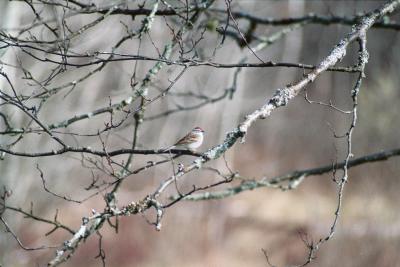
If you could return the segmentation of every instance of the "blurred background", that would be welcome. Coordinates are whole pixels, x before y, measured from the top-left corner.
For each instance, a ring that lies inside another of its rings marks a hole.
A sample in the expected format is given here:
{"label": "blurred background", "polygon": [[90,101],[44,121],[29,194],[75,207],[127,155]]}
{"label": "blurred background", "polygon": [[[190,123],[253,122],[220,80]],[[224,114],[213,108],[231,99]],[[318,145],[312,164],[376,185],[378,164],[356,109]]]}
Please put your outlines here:
{"label": "blurred background", "polygon": [[[329,233],[337,203],[337,189],[331,174],[307,178],[296,190],[285,191],[267,188],[253,190],[220,200],[192,202],[183,201],[165,210],[162,229],[159,233],[145,220],[154,218],[153,212],[121,218],[118,233],[108,226],[101,228],[107,266],[269,266],[261,249],[266,250],[272,265],[282,266],[302,264],[307,256],[307,249],[301,238],[303,232],[309,239],[317,240]],[[150,149],[168,147],[196,125],[206,130],[206,139],[200,150],[205,151],[222,141],[226,133],[236,127],[246,115],[263,105],[275,90],[299,79],[304,70],[291,68],[243,68],[238,75],[237,87],[232,99],[225,98],[197,109],[180,111],[166,116],[156,116],[166,111],[197,105],[205,99],[217,98],[231,87],[236,69],[224,69],[203,66],[189,68],[173,87],[170,94],[146,108],[139,134],[138,148]],[[250,128],[245,143],[235,145],[225,156],[230,168],[250,180],[286,174],[293,171],[329,165],[337,159],[343,161],[346,150],[344,140],[334,138],[331,127],[339,134],[346,133],[351,117],[320,105],[308,104],[302,93],[286,107],[277,110],[266,120],[258,121]],[[345,188],[342,212],[334,238],[322,246],[311,266],[397,266],[400,261],[400,232],[399,189],[400,159],[395,157],[386,161],[364,165],[350,169],[349,181]],[[80,204],[68,202],[45,192],[36,165],[40,166],[49,188],[61,195],[81,200],[95,192],[85,190],[95,176],[107,182],[114,179],[82,162],[81,154],[70,154],[41,158],[28,158],[6,155],[0,163],[0,185],[13,191],[6,204],[30,211],[32,202],[34,214],[50,219],[58,212],[58,220],[77,230],[84,216],[89,216],[92,209],[102,210],[105,204],[101,194]],[[353,152],[356,157],[399,147],[400,97],[399,85],[400,45],[399,31],[373,28],[369,31],[367,45],[370,57],[359,99],[359,120],[353,136]],[[109,64],[73,88],[68,88],[52,96],[41,109],[40,118],[48,124],[57,123],[78,114],[86,113],[126,98],[131,92],[131,77],[135,67],[135,61],[117,61]],[[340,24],[324,25],[310,23],[292,31],[256,54],[266,61],[318,64],[352,27]],[[232,1],[232,10],[244,12],[262,18],[278,18],[299,17],[310,13],[351,17],[381,6],[385,1],[247,1]],[[109,51],[126,32],[126,28],[138,30],[144,16],[137,16],[133,22],[130,16],[112,15],[70,43],[70,50],[79,53]],[[307,88],[308,97],[313,100],[333,103],[344,110],[351,110],[350,91],[356,79],[356,74],[326,72]],[[221,35],[212,30],[206,30],[195,51],[200,59],[223,63],[237,63],[246,56],[248,62],[259,62],[246,47],[242,48],[229,36],[221,46]],[[60,245],[71,236],[60,229],[47,237],[51,227],[7,210],[3,215],[26,246]],[[117,49],[119,53],[156,57],[172,36],[166,22],[175,27],[177,18],[156,16],[151,32],[143,38],[140,47],[137,39],[130,40]],[[140,200],[172,174],[172,166],[168,164],[129,177],[118,192],[118,205]],[[0,266],[43,266],[54,256],[55,250],[23,251],[2,225],[0,236]],[[103,148],[98,136],[77,136],[70,133],[96,134],[110,118],[105,114],[72,124],[59,132],[64,141],[73,145]],[[12,33],[30,25],[34,16],[27,3],[2,1],[0,5],[1,31]],[[1,62],[13,65],[21,64],[39,79],[48,76],[54,65],[36,60],[14,47],[1,57]],[[98,256],[98,238],[92,235],[63,266],[102,266]],[[134,121],[131,115],[120,127],[103,136],[108,149],[130,148]],[[17,151],[45,151],[57,147],[45,134],[25,136],[13,149]],[[18,93],[27,95],[36,93],[43,89],[25,79],[21,69],[4,64],[2,68],[11,78]],[[178,182],[181,192],[217,181],[220,177],[206,170],[197,170]],[[168,86],[181,70],[177,65],[164,67],[149,87],[149,98],[153,97]],[[49,84],[50,89],[74,80],[97,67],[69,68]],[[7,113],[15,127],[23,127],[29,119],[14,108],[1,105],[2,112]],[[224,27],[225,14],[209,12],[198,19],[195,25],[200,27],[221,19],[217,27]],[[69,22],[71,29],[76,30],[97,18],[98,14],[74,16]],[[283,26],[258,25],[253,35],[266,38],[281,30]],[[140,81],[155,63],[150,61],[138,61],[136,81]],[[355,64],[358,46],[352,45],[340,66]],[[133,161],[133,168],[164,157],[135,155]],[[224,160],[220,159],[206,164],[228,173]],[[132,9],[143,3],[150,9],[155,1],[131,1],[127,5]],[[61,10],[45,10],[40,14],[51,19]],[[0,144],[9,144],[15,136],[1,136]],[[225,1],[216,1],[212,8],[226,9]],[[50,33],[36,29],[31,31],[44,39]],[[193,158],[185,156],[178,161],[188,165]],[[241,28],[247,29],[247,20],[237,19]],[[164,201],[177,192],[172,188],[164,196]],[[174,48],[172,59],[179,59],[179,52]],[[32,98],[28,103],[36,106],[40,100]],[[124,113],[118,112],[115,117],[122,118]],[[213,190],[234,186],[227,184]],[[390,18],[400,21],[398,14]],[[115,159],[126,160],[126,155]],[[97,6],[106,2],[95,1]],[[28,32],[19,36],[27,38]],[[193,39],[201,37],[197,32]],[[181,2],[168,1],[173,5]],[[256,39],[250,45],[258,44]]]}

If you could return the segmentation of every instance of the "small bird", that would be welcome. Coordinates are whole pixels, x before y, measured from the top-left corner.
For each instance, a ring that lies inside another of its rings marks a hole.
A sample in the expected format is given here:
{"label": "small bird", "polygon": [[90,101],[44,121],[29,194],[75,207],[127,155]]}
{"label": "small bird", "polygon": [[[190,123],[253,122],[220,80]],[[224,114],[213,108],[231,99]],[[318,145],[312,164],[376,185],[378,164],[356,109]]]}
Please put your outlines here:
{"label": "small bird", "polygon": [[164,150],[165,151],[171,150],[172,149],[178,147],[186,148],[190,150],[193,150],[201,146],[203,142],[204,136],[204,131],[201,127],[196,127],[190,131],[187,135],[180,139],[172,146]]}

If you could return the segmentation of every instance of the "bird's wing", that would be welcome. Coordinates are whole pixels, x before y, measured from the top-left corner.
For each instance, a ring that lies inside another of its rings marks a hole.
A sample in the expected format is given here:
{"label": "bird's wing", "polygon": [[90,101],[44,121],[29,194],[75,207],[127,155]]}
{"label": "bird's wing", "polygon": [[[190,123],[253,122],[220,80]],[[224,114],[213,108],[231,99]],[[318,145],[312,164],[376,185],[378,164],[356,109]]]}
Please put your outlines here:
{"label": "bird's wing", "polygon": [[189,144],[195,142],[197,140],[197,136],[195,134],[189,133],[189,134],[178,140],[175,145],[176,146]]}

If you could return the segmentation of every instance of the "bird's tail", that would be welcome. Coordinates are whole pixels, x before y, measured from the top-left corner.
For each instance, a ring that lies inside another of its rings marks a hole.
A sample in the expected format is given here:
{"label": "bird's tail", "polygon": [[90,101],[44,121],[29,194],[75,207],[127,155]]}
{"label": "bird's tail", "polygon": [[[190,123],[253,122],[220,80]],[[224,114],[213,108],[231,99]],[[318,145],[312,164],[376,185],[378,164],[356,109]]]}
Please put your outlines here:
{"label": "bird's tail", "polygon": [[170,150],[176,147],[174,144],[173,146],[171,146],[163,150],[162,152],[165,152]]}

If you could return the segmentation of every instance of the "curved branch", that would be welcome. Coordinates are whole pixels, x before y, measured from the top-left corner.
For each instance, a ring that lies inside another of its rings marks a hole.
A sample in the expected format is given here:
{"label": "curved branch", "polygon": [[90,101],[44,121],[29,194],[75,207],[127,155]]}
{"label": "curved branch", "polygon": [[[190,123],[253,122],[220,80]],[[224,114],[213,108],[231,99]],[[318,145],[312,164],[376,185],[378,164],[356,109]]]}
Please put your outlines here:
{"label": "curved branch", "polygon": [[[282,18],[260,17],[255,16],[245,12],[239,11],[232,11],[232,14],[238,19],[245,19],[257,24],[279,26],[289,25],[299,23],[305,22],[309,23],[327,25],[334,24],[338,24],[351,26],[359,22],[360,18],[365,17],[365,15],[357,15],[353,17],[349,17],[333,15],[329,16],[312,13],[303,16],[297,17]],[[378,28],[394,30],[400,30],[400,24],[398,23],[387,21],[377,21],[373,26],[374,28]],[[226,13],[226,10],[222,9],[208,9],[211,11],[218,13]]]}
{"label": "curved branch", "polygon": [[[187,196],[183,199],[193,201],[217,199],[220,199],[236,195],[242,192],[264,187],[277,187],[282,188],[281,184],[286,182],[290,185],[286,189],[292,189],[294,184],[298,185],[304,178],[311,176],[322,175],[344,167],[346,162],[343,161],[337,164],[326,165],[321,167],[296,171],[269,179],[268,178],[264,178],[258,181],[246,181],[239,185],[228,189],[215,192],[209,192]],[[391,158],[400,156],[400,148],[379,152],[359,157],[348,162],[347,167],[350,168],[358,166],[363,164],[377,162],[387,160]],[[174,196],[170,199],[175,199],[180,196]]]}

